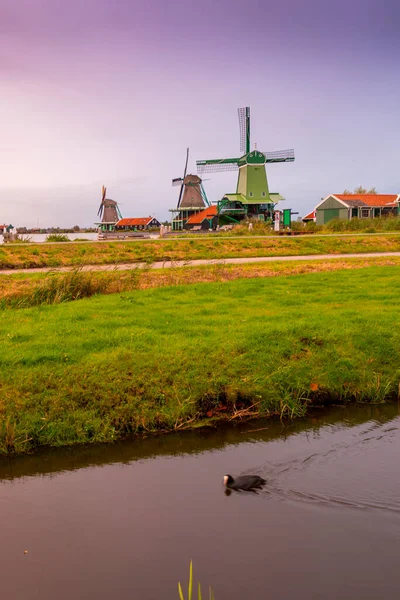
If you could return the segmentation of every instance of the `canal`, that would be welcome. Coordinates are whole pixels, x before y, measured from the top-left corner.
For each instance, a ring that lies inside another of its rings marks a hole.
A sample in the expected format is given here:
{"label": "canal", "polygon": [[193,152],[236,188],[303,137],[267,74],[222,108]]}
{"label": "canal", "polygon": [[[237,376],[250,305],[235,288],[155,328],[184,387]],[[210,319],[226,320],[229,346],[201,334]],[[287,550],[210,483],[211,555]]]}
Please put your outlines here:
{"label": "canal", "polygon": [[[400,421],[398,405],[370,406],[315,411],[309,418],[289,424],[276,421],[257,421],[145,438],[111,445],[57,450],[0,462],[0,517],[1,527],[0,564],[2,595],[9,600],[52,600],[128,598],[146,600],[178,600],[177,581],[187,582],[189,560],[193,560],[195,578],[205,589],[211,583],[217,600],[279,600],[321,598],[326,600],[397,599],[400,589],[397,554],[400,546]],[[221,478],[226,474],[256,473],[267,479],[267,486],[259,493],[225,493]]]}

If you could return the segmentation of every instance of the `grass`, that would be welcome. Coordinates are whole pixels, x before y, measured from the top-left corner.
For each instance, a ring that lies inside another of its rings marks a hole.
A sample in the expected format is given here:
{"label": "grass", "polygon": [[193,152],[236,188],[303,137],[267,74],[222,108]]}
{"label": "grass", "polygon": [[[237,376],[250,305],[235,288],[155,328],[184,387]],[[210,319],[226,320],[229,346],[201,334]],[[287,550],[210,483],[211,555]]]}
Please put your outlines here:
{"label": "grass", "polygon": [[120,242],[99,242],[52,244],[3,245],[0,249],[0,269],[35,268],[39,267],[56,268],[62,266],[73,266],[130,263],[140,262],[150,264],[156,261],[169,261],[241,257],[270,256],[287,256],[300,255],[354,253],[400,251],[400,235],[396,234],[381,235],[330,237],[301,236],[292,238],[266,237],[251,238],[235,237],[200,237],[177,239],[143,240]]}
{"label": "grass", "polygon": [[339,270],[358,269],[370,266],[389,266],[400,265],[400,257],[384,257],[335,259],[323,261],[314,261],[272,262],[256,264],[230,265],[217,264],[194,267],[180,267],[164,269],[134,268],[126,271],[113,270],[104,272],[94,270],[86,272],[78,267],[67,273],[54,270],[47,273],[34,273],[3,275],[0,279],[0,309],[13,308],[21,308],[66,302],[92,296],[98,294],[110,294],[136,290],[177,285],[188,285],[196,283],[231,281],[242,278],[259,278],[317,272],[326,272]]}
{"label": "grass", "polygon": [[397,305],[400,289],[399,268],[393,266],[348,270],[157,288],[89,298],[73,302],[0,312],[0,454],[27,452],[44,445],[57,446],[80,443],[109,442],[137,432],[186,428],[223,416],[239,418],[248,414],[278,415],[283,418],[304,415],[310,403],[345,402],[380,402],[398,395],[400,372],[397,358],[400,339]]}

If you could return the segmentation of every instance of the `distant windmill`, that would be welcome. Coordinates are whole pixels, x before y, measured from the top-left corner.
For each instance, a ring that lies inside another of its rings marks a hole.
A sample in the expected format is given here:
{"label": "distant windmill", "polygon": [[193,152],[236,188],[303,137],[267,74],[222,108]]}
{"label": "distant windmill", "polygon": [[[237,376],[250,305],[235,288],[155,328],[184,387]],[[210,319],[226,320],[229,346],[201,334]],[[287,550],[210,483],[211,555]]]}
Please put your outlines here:
{"label": "distant windmill", "polygon": [[98,211],[97,215],[101,218],[101,223],[107,223],[116,222],[122,218],[117,202],[111,199],[106,199],[106,189],[104,185],[102,187],[102,197],[100,205]]}
{"label": "distant windmill", "polygon": [[100,205],[98,211],[97,215],[101,220],[98,224],[105,230],[111,229],[122,217],[121,213],[118,206],[117,202],[111,199],[106,198],[106,189],[104,185],[102,187],[102,196]]}
{"label": "distant windmill", "polygon": [[199,176],[191,174],[187,175],[187,170],[189,155],[189,148],[187,148],[185,165],[183,175],[183,177],[172,179],[172,187],[180,186],[180,190],[176,210],[183,209],[195,210],[202,209],[210,205],[202,184],[202,180]]}

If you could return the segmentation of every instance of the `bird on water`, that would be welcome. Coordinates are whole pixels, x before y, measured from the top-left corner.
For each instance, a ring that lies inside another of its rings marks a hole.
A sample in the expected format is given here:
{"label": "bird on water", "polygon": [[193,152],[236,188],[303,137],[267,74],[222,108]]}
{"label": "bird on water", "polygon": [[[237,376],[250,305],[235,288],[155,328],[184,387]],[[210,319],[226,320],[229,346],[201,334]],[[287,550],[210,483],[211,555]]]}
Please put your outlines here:
{"label": "bird on water", "polygon": [[255,475],[246,475],[240,476],[235,479],[229,474],[223,477],[223,483],[227,489],[250,491],[261,488],[267,483],[266,480],[259,476]]}

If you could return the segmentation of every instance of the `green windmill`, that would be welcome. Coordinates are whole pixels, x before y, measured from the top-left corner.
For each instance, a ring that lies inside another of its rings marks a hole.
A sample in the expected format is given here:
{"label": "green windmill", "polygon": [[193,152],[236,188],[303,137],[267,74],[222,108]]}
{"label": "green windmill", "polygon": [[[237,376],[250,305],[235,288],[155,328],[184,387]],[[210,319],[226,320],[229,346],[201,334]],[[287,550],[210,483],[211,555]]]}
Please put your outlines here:
{"label": "green windmill", "polygon": [[262,220],[266,218],[272,218],[276,203],[284,199],[280,194],[269,191],[266,169],[266,163],[294,162],[294,149],[274,152],[260,152],[256,147],[251,151],[250,136],[250,107],[238,108],[240,135],[240,151],[242,155],[237,158],[232,158],[201,160],[196,162],[199,175],[212,172],[238,170],[236,193],[226,194],[218,203],[218,213],[220,217],[220,222],[237,222],[246,217],[257,217]]}

